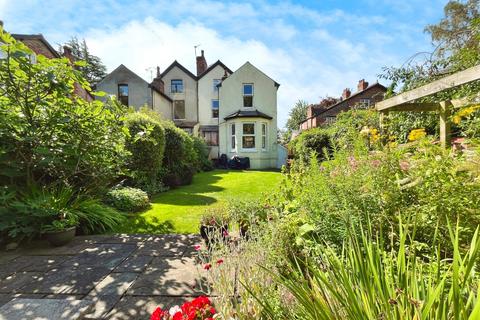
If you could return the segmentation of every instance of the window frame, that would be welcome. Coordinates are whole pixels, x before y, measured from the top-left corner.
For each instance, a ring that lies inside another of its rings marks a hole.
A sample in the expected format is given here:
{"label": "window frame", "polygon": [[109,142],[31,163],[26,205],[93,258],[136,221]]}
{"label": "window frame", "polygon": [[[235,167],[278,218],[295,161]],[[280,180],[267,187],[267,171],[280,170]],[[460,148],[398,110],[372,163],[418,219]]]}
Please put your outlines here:
{"label": "window frame", "polygon": [[236,140],[236,123],[231,123],[230,126],[230,148],[231,152],[236,152],[236,145],[237,147]]}
{"label": "window frame", "polygon": [[[256,123],[254,122],[242,122],[242,128],[241,126],[242,131],[241,138],[242,136],[241,143],[241,150],[244,151],[256,151]],[[244,147],[244,137],[253,137],[253,147],[249,148]],[[244,131],[244,126],[249,124],[253,125],[253,134],[245,134]]]}
{"label": "window frame", "polygon": [[[214,119],[218,119],[219,117],[219,109],[220,103],[219,99],[212,99],[211,102],[212,118]],[[216,101],[218,105],[216,106],[218,107],[214,108],[214,102]],[[216,110],[217,112],[216,117],[214,113],[214,112]]]}
{"label": "window frame", "polygon": [[267,146],[268,138],[267,140],[268,134],[268,125],[266,122],[262,122],[261,125],[261,147],[262,151],[267,151]]}
{"label": "window frame", "polygon": [[[184,93],[184,84],[183,79],[171,79],[170,82],[170,93]],[[174,81],[178,81],[181,82],[181,89],[179,92],[178,88],[178,85],[175,85],[173,83]],[[175,91],[173,90],[174,86],[176,87]]]}
{"label": "window frame", "polygon": [[328,125],[332,124],[336,122],[336,116],[326,116],[325,119],[325,124],[329,124]]}
{"label": "window frame", "polygon": [[[254,106],[253,102],[254,98],[254,83],[242,83],[242,94],[243,104],[243,108],[253,108]],[[245,106],[245,99],[246,97],[250,97],[251,99],[251,106]],[[245,94],[245,86],[251,86],[251,93]]]}
{"label": "window frame", "polygon": [[220,79],[213,79],[212,84],[213,82],[213,92],[216,93],[219,91],[218,84],[220,84],[222,80]]}
{"label": "window frame", "polygon": [[[185,100],[184,100],[178,99],[180,100],[174,100],[172,104],[173,112],[172,111],[172,116],[173,120],[186,120],[186,113],[185,104]],[[178,102],[179,101],[183,101],[183,108],[184,118],[176,118],[175,110],[176,102]]]}
{"label": "window frame", "polygon": [[[117,84],[117,97],[119,102],[123,105],[129,107],[129,87],[127,83],[121,83]],[[126,87],[127,89],[127,95],[125,95],[121,94],[121,90],[119,89],[122,87]],[[123,100],[126,98],[126,102],[125,104]]]}
{"label": "window frame", "polygon": [[[219,132],[217,131],[202,131],[202,137],[207,145],[208,146],[219,146]],[[207,139],[206,135],[209,135],[210,137],[211,138],[213,133],[215,137],[215,139]],[[209,143],[214,140],[214,143]]]}

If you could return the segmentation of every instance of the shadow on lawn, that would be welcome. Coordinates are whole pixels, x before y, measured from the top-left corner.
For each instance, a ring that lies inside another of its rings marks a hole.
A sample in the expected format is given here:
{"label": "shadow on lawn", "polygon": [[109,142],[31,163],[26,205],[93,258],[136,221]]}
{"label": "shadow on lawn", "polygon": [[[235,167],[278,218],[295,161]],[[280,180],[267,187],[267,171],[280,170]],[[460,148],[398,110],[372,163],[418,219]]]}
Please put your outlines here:
{"label": "shadow on lawn", "polygon": [[174,194],[169,194],[168,196],[162,197],[158,197],[152,200],[152,203],[157,204],[167,204],[184,206],[188,206],[207,205],[217,202],[215,198],[207,196],[199,195],[195,193],[185,192],[178,192]]}
{"label": "shadow on lawn", "polygon": [[135,215],[130,218],[126,223],[119,228],[116,232],[125,233],[140,233],[159,234],[174,233],[175,229],[172,221],[168,220],[164,221],[160,221],[157,217],[151,217],[147,220],[144,216],[140,215]]}

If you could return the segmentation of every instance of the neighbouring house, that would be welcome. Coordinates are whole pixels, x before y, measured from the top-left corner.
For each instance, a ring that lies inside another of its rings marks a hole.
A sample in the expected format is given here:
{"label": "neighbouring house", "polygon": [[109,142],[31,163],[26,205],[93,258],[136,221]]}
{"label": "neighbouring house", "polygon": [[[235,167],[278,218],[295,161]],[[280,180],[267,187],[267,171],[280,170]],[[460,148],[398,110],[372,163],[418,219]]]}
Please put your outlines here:
{"label": "neighbouring house", "polygon": [[[113,95],[117,97],[118,101],[124,105],[133,107],[138,110],[140,108],[146,106],[152,108],[153,105],[152,100],[152,91],[149,86],[149,83],[122,64],[115,69],[103,78],[96,86],[96,90],[105,92],[109,95]],[[107,96],[98,98],[104,101],[109,98]]]}
{"label": "neighbouring house", "polygon": [[236,155],[250,158],[250,164],[253,169],[272,168],[280,165],[276,162],[279,157],[277,141],[277,92],[279,84],[247,61],[243,66],[224,79],[219,86],[219,99],[220,103],[219,118],[220,153],[225,154],[229,157]]}
{"label": "neighbouring house", "polygon": [[306,130],[335,122],[337,116],[340,112],[352,109],[364,109],[372,107],[377,102],[383,100],[384,94],[387,90],[386,87],[377,82],[371,85],[363,79],[358,82],[358,83],[356,92],[352,94],[349,88],[344,89],[342,96],[338,101],[330,104],[311,105],[307,110],[307,117],[300,125],[300,130]]}
{"label": "neighbouring house", "polygon": [[[31,58],[34,63],[37,55],[42,55],[47,58],[52,59],[66,57],[71,62],[72,66],[75,60],[71,52],[71,49],[67,46],[63,46],[63,54],[61,54],[54,49],[44,37],[42,34],[10,34],[14,39],[23,43],[31,50],[32,50],[34,54]],[[76,95],[82,98],[87,101],[93,101],[94,97],[86,90],[78,84],[76,82],[74,85],[74,91]]]}

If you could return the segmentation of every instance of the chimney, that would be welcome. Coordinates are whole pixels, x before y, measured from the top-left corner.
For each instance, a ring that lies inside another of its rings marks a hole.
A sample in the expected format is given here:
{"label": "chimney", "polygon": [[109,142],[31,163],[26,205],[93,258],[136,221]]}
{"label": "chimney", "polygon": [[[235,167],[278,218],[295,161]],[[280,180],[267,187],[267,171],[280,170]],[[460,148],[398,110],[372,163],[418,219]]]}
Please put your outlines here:
{"label": "chimney", "polygon": [[311,118],[313,115],[313,106],[311,105],[309,105],[307,109],[307,118]]}
{"label": "chimney", "polygon": [[73,56],[71,48],[67,46],[63,46],[63,56],[67,58],[72,64],[75,62],[75,57]]}
{"label": "chimney", "polygon": [[368,82],[367,83],[364,79],[360,79],[362,80],[359,80],[357,87],[357,91],[359,92],[365,90],[368,86],[369,85]]}
{"label": "chimney", "polygon": [[201,56],[197,56],[196,59],[197,72],[197,76],[201,75],[207,68],[208,66],[206,60],[204,56],[204,50],[201,50]]}
{"label": "chimney", "polygon": [[152,80],[151,86],[157,90],[163,93],[165,92],[164,89],[164,83],[161,77],[160,67],[158,65],[157,68],[157,73],[156,77]]}
{"label": "chimney", "polygon": [[228,70],[224,69],[224,74],[221,79],[222,81],[222,82],[226,79],[227,79],[228,76],[227,71]]}
{"label": "chimney", "polygon": [[349,98],[351,94],[351,90],[349,88],[345,88],[343,91],[342,98],[342,100],[348,99]]}

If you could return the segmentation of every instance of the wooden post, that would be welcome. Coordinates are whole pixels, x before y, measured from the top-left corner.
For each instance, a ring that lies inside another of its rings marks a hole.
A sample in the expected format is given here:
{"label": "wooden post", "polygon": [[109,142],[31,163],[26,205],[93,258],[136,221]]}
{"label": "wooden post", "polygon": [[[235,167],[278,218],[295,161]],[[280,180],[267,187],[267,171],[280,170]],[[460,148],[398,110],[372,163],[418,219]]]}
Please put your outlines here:
{"label": "wooden post", "polygon": [[379,117],[380,125],[380,134],[383,135],[384,135],[385,129],[385,124],[384,124],[386,112],[380,111]]}
{"label": "wooden post", "polygon": [[440,141],[443,148],[447,148],[451,147],[451,122],[450,117],[452,105],[451,101],[444,101],[440,103]]}

